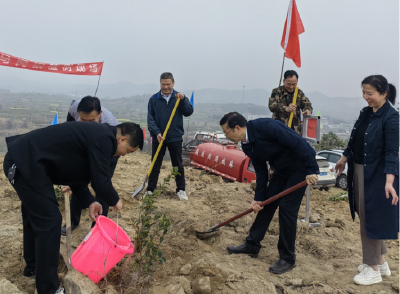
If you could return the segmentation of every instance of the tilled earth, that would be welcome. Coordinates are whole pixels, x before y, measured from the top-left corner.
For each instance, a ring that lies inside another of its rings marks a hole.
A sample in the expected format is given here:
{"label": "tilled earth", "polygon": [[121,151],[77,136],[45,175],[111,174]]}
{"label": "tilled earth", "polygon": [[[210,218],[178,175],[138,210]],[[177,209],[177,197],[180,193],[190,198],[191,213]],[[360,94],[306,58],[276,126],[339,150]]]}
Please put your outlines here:
{"label": "tilled earth", "polygon": [[[157,202],[158,211],[165,212],[172,222],[170,230],[163,243],[164,256],[167,260],[141,289],[133,288],[133,283],[136,278],[133,259],[128,262],[127,269],[121,281],[120,274],[123,263],[108,274],[108,282],[114,285],[118,293],[192,293],[190,286],[201,277],[209,277],[212,293],[346,293],[399,293],[399,245],[398,240],[387,241],[388,251],[386,257],[392,272],[391,276],[383,278],[383,282],[370,286],[361,286],[354,284],[353,278],[357,273],[357,266],[362,263],[362,254],[358,219],[352,222],[347,201],[329,202],[326,198],[343,190],[335,188],[327,191],[311,190],[311,222],[318,222],[322,226],[309,228],[299,220],[305,217],[305,196],[299,214],[296,246],[297,266],[292,270],[280,276],[268,272],[268,267],[279,259],[277,248],[279,229],[277,212],[262,243],[263,247],[257,259],[253,259],[246,255],[229,255],[226,250],[226,246],[242,244],[256,215],[250,214],[221,229],[219,233],[204,240],[197,239],[195,230],[204,230],[249,208],[254,192],[250,184],[226,183],[219,177],[202,173],[198,170],[187,168],[185,172],[187,192],[190,201],[179,201],[175,193],[175,182],[162,193]],[[35,282],[21,276],[25,265],[22,254],[22,221],[18,197],[2,173],[0,177],[0,274],[28,293],[34,293]],[[113,184],[123,200],[124,206],[119,224],[133,240],[136,233],[132,223],[138,216],[138,199],[131,198],[133,191],[140,186],[150,165],[150,156],[144,153],[135,152],[120,159],[113,178]],[[84,210],[82,214],[81,226],[73,232],[73,246],[77,247],[90,229],[88,211]],[[161,181],[171,170],[171,163],[164,162],[160,177]],[[61,279],[68,270],[60,258],[59,274]],[[99,282],[100,288],[105,289],[107,282]],[[60,202],[60,212],[64,213],[64,204]]]}

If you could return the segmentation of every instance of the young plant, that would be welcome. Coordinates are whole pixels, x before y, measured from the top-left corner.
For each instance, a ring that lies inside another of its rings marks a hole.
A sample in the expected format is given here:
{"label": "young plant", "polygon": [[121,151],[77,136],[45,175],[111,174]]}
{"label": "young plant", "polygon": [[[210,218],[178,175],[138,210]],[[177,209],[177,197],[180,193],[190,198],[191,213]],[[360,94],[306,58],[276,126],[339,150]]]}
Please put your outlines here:
{"label": "young plant", "polygon": [[64,198],[62,190],[62,187],[59,185],[54,188],[57,201],[59,202],[63,202],[65,201]]}
{"label": "young plant", "polygon": [[157,207],[155,205],[158,197],[167,187],[170,183],[171,179],[174,179],[176,175],[180,175],[177,167],[173,167],[172,171],[163,181],[153,193],[146,193],[139,208],[139,218],[133,223],[137,233],[135,243],[137,256],[135,266],[139,267],[142,272],[144,277],[147,277],[155,272],[158,264],[162,264],[166,262],[161,245],[164,240],[165,235],[167,234],[171,223],[166,215],[156,211]]}
{"label": "young plant", "polygon": [[332,196],[326,198],[326,200],[331,201],[337,202],[340,201],[347,201],[348,199],[347,193],[348,194],[346,191],[342,191],[344,192],[340,192]]}

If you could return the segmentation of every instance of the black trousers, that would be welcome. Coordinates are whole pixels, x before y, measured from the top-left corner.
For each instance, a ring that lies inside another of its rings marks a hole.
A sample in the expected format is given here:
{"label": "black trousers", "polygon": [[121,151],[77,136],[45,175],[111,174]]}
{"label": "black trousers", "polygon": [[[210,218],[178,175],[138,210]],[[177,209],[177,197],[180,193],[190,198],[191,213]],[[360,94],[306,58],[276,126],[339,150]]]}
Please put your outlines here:
{"label": "black trousers", "polygon": [[[25,272],[31,272],[36,270],[36,286],[39,294],[54,294],[60,286],[57,272],[59,259],[61,230],[60,229],[62,217],[54,194],[54,200],[39,193],[29,186],[29,179],[24,179],[18,171],[18,166],[14,181],[13,187],[17,193],[22,203],[21,208],[23,224],[23,252],[26,265]],[[14,163],[11,157],[7,153],[3,165],[4,171],[7,177],[8,170]]]}
{"label": "black trousers", "polygon": [[[78,199],[79,195],[75,195],[74,192],[71,196],[70,208],[71,214],[71,223],[75,226],[79,225],[82,211],[83,208]],[[96,201],[100,203],[102,206],[102,215],[106,217],[107,217],[109,208],[109,205],[101,198],[96,196]],[[115,156],[117,157],[113,157],[112,162],[110,167],[111,171],[112,176],[113,175],[120,156]],[[95,222],[92,222],[92,228],[95,224]]]}
{"label": "black trousers", "polygon": [[[153,192],[157,188],[157,184],[160,171],[162,164],[163,158],[165,154],[167,148],[168,148],[170,155],[173,168],[174,167],[178,167],[178,171],[181,175],[176,176],[176,193],[180,190],[185,191],[185,184],[184,169],[182,163],[182,140],[177,142],[163,143],[162,147],[156,160],[152,171],[150,175],[147,190]],[[152,160],[159,145],[158,140],[153,140],[152,147]]]}
{"label": "black trousers", "polygon": [[[279,219],[280,231],[278,245],[278,249],[280,258],[291,264],[295,264],[295,244],[297,224],[298,212],[307,186],[305,186],[271,203],[258,213],[254,222],[250,230],[250,234],[246,239],[247,246],[258,252],[261,247],[260,243],[263,239],[276,210],[279,206]],[[266,193],[266,199],[267,199],[305,180],[306,174],[302,173],[298,173],[287,176],[280,175],[274,172]]]}

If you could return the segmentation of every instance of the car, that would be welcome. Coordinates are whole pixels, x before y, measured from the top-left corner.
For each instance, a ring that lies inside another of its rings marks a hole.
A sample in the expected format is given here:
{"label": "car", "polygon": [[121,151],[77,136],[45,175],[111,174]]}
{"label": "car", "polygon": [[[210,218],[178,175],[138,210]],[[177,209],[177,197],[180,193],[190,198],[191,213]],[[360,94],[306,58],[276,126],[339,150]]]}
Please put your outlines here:
{"label": "car", "polygon": [[318,155],[316,155],[316,160],[319,167],[320,174],[318,176],[318,180],[317,184],[312,186],[314,188],[319,188],[320,190],[325,189],[323,190],[328,190],[332,187],[336,185],[336,178],[333,167],[332,166],[325,158]]}
{"label": "car", "polygon": [[[243,154],[237,147],[233,142],[229,142],[225,140],[210,141],[202,139],[193,139],[182,147],[182,158],[184,166],[189,164],[191,153],[195,152],[198,147],[201,149],[201,144],[206,143],[215,143],[219,145],[228,145],[227,156],[232,156],[233,153],[238,152],[241,154]],[[316,185],[313,185],[313,188],[316,188],[328,190],[331,187],[335,186],[336,182],[336,177],[332,165],[323,157],[316,155],[316,160],[319,167],[320,174],[318,176],[318,181]],[[237,177],[237,175],[230,174],[230,172],[235,172],[241,168],[225,171],[224,166],[218,166],[212,169],[217,174],[222,173],[228,177],[238,178],[237,180],[241,181],[240,177]],[[255,170],[252,163],[250,158],[248,164],[244,165],[245,172],[247,176],[245,177],[249,178],[249,173],[251,173],[255,179]],[[196,162],[193,164],[202,168],[206,168],[203,163],[196,165]],[[247,180],[244,176],[244,182],[252,182]],[[228,147],[232,145],[233,149]],[[214,156],[220,156],[220,153]],[[196,153],[197,157],[200,155]],[[223,171],[219,169],[224,169]]]}
{"label": "car", "polygon": [[[329,149],[331,150],[327,150],[319,151],[316,155],[321,156],[327,159],[327,160],[333,167],[334,168],[337,162],[341,157],[343,154],[343,150],[339,150]],[[341,175],[337,178],[336,186],[337,186],[344,190],[347,190],[348,185],[347,184],[347,172],[348,166],[346,162],[345,168]]]}
{"label": "car", "polygon": [[194,139],[210,139],[214,138],[219,139],[226,139],[225,134],[223,132],[219,132],[219,131],[214,133],[206,132],[196,132]]}

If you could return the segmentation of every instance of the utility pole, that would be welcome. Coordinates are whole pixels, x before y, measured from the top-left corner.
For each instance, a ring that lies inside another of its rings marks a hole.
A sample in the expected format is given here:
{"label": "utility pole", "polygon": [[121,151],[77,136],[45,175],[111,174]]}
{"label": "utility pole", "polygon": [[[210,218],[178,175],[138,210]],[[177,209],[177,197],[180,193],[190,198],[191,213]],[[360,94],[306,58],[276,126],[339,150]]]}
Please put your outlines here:
{"label": "utility pole", "polygon": [[245,86],[243,86],[243,105],[244,103],[244,94]]}

